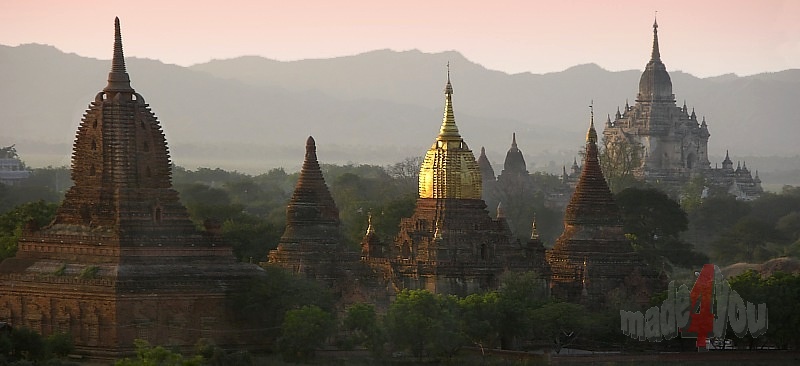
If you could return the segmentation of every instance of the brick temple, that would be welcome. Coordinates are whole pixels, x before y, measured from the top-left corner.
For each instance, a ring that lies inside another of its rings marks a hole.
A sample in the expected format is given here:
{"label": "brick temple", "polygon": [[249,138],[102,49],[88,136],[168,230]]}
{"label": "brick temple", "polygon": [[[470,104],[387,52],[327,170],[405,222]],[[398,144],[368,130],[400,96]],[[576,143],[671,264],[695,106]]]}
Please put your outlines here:
{"label": "brick temple", "polygon": [[586,152],[576,189],[567,206],[564,221],[564,232],[557,240],[553,248],[547,252],[547,259],[552,270],[551,285],[551,292],[554,297],[571,302],[579,302],[597,306],[605,304],[612,296],[633,297],[638,303],[647,304],[653,291],[662,287],[657,273],[646,265],[643,259],[634,250],[629,240],[625,237],[622,218],[601,170],[598,157],[597,136],[592,117],[586,140]]}
{"label": "brick temple", "polygon": [[232,320],[226,301],[226,296],[245,280],[264,274],[257,266],[237,262],[230,248],[219,235],[219,226],[209,222],[205,231],[197,230],[172,187],[169,151],[160,123],[142,96],[133,89],[125,66],[119,22],[116,18],[113,60],[106,87],[96,95],[86,111],[77,130],[73,151],[71,172],[74,185],[66,194],[53,222],[42,229],[28,225],[20,238],[17,255],[0,263],[0,319],[48,335],[58,332],[72,334],[77,353],[110,357],[132,353],[134,339],[145,339],[153,344],[189,348],[203,337],[219,345],[243,345],[251,342]]}
{"label": "brick temple", "polygon": [[306,150],[304,160],[295,189],[286,209],[286,226],[277,248],[268,254],[268,263],[281,267],[294,273],[301,273],[307,277],[317,279],[332,284],[334,280],[341,277],[340,269],[342,262],[349,258],[353,262],[357,261],[358,253],[345,251],[341,243],[341,237],[339,211],[326,184],[317,157],[315,140],[310,135],[306,142]]}
{"label": "brick temple", "polygon": [[482,197],[482,177],[480,167],[468,145],[461,136],[455,121],[452,101],[453,89],[448,73],[445,94],[444,114],[439,134],[426,154],[420,170],[418,199],[412,216],[401,220],[399,233],[392,243],[377,244],[373,231],[368,230],[362,243],[362,261],[391,282],[391,288],[427,289],[433,292],[462,295],[498,287],[500,275],[508,271],[536,271],[542,274],[543,287],[547,281],[548,268],[544,260],[544,247],[536,240],[524,244],[514,238],[500,206],[496,217],[492,218]]}

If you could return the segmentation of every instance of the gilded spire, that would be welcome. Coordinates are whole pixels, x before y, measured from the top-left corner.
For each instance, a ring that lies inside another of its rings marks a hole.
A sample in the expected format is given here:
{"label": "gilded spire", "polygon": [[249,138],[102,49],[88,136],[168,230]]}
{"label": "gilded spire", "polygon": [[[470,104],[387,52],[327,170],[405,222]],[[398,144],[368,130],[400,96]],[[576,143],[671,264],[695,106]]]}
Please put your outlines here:
{"label": "gilded spire", "polygon": [[658,28],[657,19],[654,20],[653,29],[654,37],[651,57],[651,61],[660,61],[660,52],[658,42],[658,37],[657,30]]}
{"label": "gilded spire", "polygon": [[365,234],[367,235],[371,235],[375,233],[375,230],[372,223],[372,215],[371,211],[368,215],[368,227]]}
{"label": "gilded spire", "polygon": [[515,133],[516,132],[512,133],[512,143],[511,148],[518,148],[517,145],[515,134]]}
{"label": "gilded spire", "polygon": [[447,68],[447,83],[444,91],[446,98],[442,125],[437,140],[460,140],[461,138],[455,120],[452,104],[452,98],[453,90],[450,78],[450,66],[448,61]]}
{"label": "gilded spire", "polygon": [[441,240],[443,239],[441,226],[441,222],[438,218],[435,223],[434,240]]}
{"label": "gilded spire", "polygon": [[134,92],[134,91],[130,84],[130,79],[125,66],[119,18],[115,18],[115,39],[112,63],[112,67],[108,77],[108,84],[103,90],[107,92]]}
{"label": "gilded spire", "polygon": [[590,107],[590,127],[587,133],[587,143],[596,144],[597,142],[597,133],[594,126],[593,119],[594,116],[593,111],[593,101],[592,104],[588,107]]}
{"label": "gilded spire", "polygon": [[536,218],[535,213],[532,222],[531,240],[539,240],[539,234],[538,230],[536,226]]}

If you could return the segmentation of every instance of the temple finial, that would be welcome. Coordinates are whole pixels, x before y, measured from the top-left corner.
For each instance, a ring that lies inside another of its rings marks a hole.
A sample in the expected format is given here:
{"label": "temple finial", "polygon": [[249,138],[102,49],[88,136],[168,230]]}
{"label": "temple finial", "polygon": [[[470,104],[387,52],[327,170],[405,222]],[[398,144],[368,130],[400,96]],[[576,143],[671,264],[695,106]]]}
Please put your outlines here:
{"label": "temple finial", "polygon": [[453,90],[450,79],[450,62],[448,61],[446,65],[447,71],[447,81],[445,90],[445,94],[447,95],[451,95],[453,94]]}
{"label": "temple finial", "polygon": [[589,130],[587,134],[587,143],[593,143],[593,144],[597,142],[597,134],[594,125],[593,117],[594,119],[593,106],[593,99],[589,107],[590,109],[590,126]]}
{"label": "temple finial", "polygon": [[652,52],[651,57],[651,61],[660,61],[660,53],[659,49],[658,40],[657,30],[658,28],[657,19],[655,19],[654,22],[653,27],[653,31],[654,35]]}
{"label": "temple finial", "polygon": [[445,89],[445,96],[446,96],[443,120],[439,135],[437,139],[440,140],[452,140],[461,139],[455,120],[452,104],[452,98],[453,90],[450,78],[450,64],[448,61],[447,66],[447,81]]}
{"label": "temple finial", "polygon": [[112,67],[108,77],[108,84],[103,90],[107,92],[132,92],[134,91],[130,85],[130,79],[127,73],[125,63],[122,43],[120,22],[118,16],[115,19],[115,38],[112,62]]}
{"label": "temple finial", "polygon": [[372,214],[370,211],[368,214],[368,227],[366,231],[366,235],[370,235],[375,233],[375,231],[372,222]]}
{"label": "temple finial", "polygon": [[308,161],[315,161],[317,160],[316,151],[315,141],[313,137],[309,136],[306,143],[306,150],[305,159]]}
{"label": "temple finial", "polygon": [[535,213],[532,222],[531,240],[538,240],[539,238],[539,234],[538,230],[536,226],[536,216]]}
{"label": "temple finial", "polygon": [[512,143],[511,147],[513,148],[517,148],[517,145],[515,133],[516,132],[512,133]]}

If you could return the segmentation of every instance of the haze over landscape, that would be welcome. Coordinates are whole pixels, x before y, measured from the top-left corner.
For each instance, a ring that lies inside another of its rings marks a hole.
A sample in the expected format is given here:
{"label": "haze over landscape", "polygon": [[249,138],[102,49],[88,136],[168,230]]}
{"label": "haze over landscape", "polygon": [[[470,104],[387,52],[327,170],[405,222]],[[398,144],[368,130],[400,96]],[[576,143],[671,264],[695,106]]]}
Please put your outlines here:
{"label": "haze over landscape", "polygon": [[[350,2],[334,8],[322,2],[301,4],[230,2],[200,8],[187,2],[118,4],[88,2],[85,8],[55,2],[35,1],[0,4],[0,75],[4,84],[0,106],[1,145],[15,144],[29,166],[68,165],[74,131],[87,104],[105,83],[112,42],[104,31],[115,15],[120,17],[133,87],[145,96],[164,125],[175,163],[189,167],[208,166],[258,173],[281,165],[292,171],[298,167],[306,135],[317,136],[322,162],[386,164],[424,153],[440,123],[446,62],[452,65],[456,117],[465,139],[476,152],[483,145],[493,163],[499,165],[515,131],[531,169],[554,171],[571,162],[582,142],[589,100],[593,100],[601,123],[628,99],[633,104],[641,70],[649,58],[653,5],[634,2],[612,8],[592,2],[504,2],[488,9],[478,3],[452,4],[407,3],[392,7],[366,2]],[[800,26],[790,18],[800,12],[800,4],[789,1],[731,4],[712,1],[699,4],[679,1],[658,5],[662,57],[672,77],[678,104],[684,100],[709,122],[712,165],[729,149],[734,160],[746,160],[751,168],[760,170],[765,183],[790,183],[785,176],[797,176],[795,137],[800,132],[793,106],[800,84]]]}

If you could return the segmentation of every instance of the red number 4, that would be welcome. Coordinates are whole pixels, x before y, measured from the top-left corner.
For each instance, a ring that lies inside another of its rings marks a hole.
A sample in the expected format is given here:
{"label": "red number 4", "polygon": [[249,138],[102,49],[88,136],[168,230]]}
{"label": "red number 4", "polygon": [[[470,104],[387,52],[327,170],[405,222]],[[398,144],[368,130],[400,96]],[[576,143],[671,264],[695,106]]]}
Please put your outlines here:
{"label": "red number 4", "polygon": [[706,348],[706,339],[713,334],[713,329],[714,317],[712,313],[714,273],[714,264],[705,264],[702,269],[690,293],[690,324],[686,331],[696,334],[696,344],[698,348]]}

